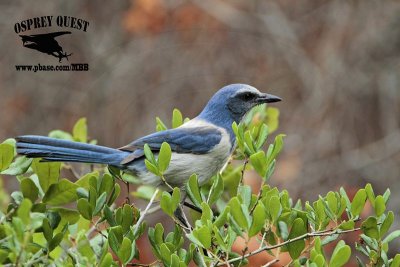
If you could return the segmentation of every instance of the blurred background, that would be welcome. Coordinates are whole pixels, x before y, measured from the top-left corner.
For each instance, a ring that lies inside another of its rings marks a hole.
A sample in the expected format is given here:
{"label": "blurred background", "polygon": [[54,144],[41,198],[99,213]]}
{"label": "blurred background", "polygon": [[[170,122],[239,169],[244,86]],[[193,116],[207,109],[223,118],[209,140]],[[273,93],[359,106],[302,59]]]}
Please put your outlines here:
{"label": "blurred background", "polygon": [[[0,21],[0,136],[1,140],[21,134],[45,134],[54,129],[70,130],[77,119],[87,116],[90,135],[103,145],[118,147],[155,130],[155,116],[169,122],[174,106],[179,108],[185,116],[192,118],[200,111],[210,97],[222,86],[232,83],[247,83],[263,91],[281,96],[285,100],[276,105],[280,110],[280,126],[277,132],[287,134],[284,150],[270,184],[282,189],[287,188],[292,196],[312,200],[325,193],[343,186],[349,190],[372,183],[377,193],[383,193],[388,186],[392,190],[391,208],[400,212],[400,1],[334,1],[284,1],[138,0],[133,1],[110,1],[104,6],[95,1],[35,1],[35,5],[22,1],[2,1]],[[24,19],[44,15],[68,15],[88,20],[90,24],[86,33],[74,29],[71,36],[59,37],[65,51],[71,51],[70,63],[89,63],[89,72],[16,72],[14,64],[58,64],[55,58],[24,48],[13,28],[15,23]]]}

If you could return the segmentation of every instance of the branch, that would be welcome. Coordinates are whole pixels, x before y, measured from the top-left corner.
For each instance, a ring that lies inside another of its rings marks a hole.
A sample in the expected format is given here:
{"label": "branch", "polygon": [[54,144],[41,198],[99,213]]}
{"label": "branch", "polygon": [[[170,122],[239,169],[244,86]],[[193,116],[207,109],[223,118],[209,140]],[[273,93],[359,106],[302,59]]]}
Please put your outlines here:
{"label": "branch", "polygon": [[143,222],[144,218],[148,212],[150,208],[153,203],[155,198],[157,195],[159,191],[158,187],[154,192],[148,204],[143,212],[140,216],[136,224],[136,226],[134,230],[134,234],[135,236],[140,227],[140,224]]}
{"label": "branch", "polygon": [[[249,160],[246,156],[244,163],[243,161],[243,166],[241,172],[241,179],[240,177],[239,185],[242,185],[243,184],[244,174],[246,167],[249,161]],[[238,189],[236,190],[239,190],[239,186]]]}
{"label": "branch", "polygon": [[[325,236],[330,236],[336,234],[340,234],[358,231],[362,229],[360,227],[348,230],[342,230],[338,229],[329,231],[323,231],[307,233],[292,239],[290,239],[284,242],[271,246],[265,246],[249,253],[243,256],[238,257],[228,260],[227,263],[230,263],[242,260],[245,258],[247,258],[260,253],[264,251],[268,251],[273,249],[278,248],[297,241],[312,237]],[[221,266],[225,264],[220,264],[217,266]]]}
{"label": "branch", "polygon": [[267,267],[271,266],[275,263],[279,262],[279,259],[275,259],[263,265],[262,267]]}

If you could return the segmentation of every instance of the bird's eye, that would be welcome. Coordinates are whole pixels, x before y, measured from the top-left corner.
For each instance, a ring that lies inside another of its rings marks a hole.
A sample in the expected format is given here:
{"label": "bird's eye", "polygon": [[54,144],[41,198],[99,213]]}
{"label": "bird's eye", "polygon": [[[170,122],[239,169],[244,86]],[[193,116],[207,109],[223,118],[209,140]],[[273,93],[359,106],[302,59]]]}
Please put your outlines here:
{"label": "bird's eye", "polygon": [[246,93],[244,93],[240,95],[240,98],[245,101],[248,101],[254,98],[256,96],[252,93],[248,92]]}

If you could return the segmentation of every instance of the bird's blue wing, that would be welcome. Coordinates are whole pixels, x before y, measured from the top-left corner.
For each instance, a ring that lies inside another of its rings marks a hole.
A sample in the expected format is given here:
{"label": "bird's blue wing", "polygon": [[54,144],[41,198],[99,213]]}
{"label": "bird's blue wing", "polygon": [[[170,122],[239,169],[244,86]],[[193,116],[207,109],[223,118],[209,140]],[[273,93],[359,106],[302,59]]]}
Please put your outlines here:
{"label": "bird's blue wing", "polygon": [[123,147],[119,150],[134,152],[122,161],[122,165],[128,163],[138,158],[143,157],[143,148],[146,143],[149,146],[153,152],[159,150],[163,142],[167,142],[170,146],[173,152],[181,153],[204,154],[208,152],[219,143],[222,137],[222,134],[218,128],[210,127],[182,127],[158,132],[142,137]]}

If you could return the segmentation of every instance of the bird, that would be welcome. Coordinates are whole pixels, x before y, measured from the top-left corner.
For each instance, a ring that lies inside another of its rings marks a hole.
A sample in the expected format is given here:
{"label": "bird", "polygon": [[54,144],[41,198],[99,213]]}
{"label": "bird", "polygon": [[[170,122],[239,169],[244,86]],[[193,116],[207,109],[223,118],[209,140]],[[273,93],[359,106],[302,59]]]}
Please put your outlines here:
{"label": "bird", "polygon": [[152,133],[136,140],[120,148],[112,148],[96,145],[33,135],[16,136],[16,145],[18,154],[33,158],[41,158],[45,161],[68,162],[79,162],[97,164],[104,164],[118,168],[137,177],[142,183],[165,189],[165,182],[158,176],[148,171],[145,165],[144,145],[147,144],[156,158],[163,142],[167,142],[171,148],[171,158],[169,166],[163,176],[169,186],[183,188],[191,175],[196,173],[199,185],[205,184],[208,180],[219,172],[227,163],[236,146],[236,138],[232,128],[233,122],[240,123],[246,114],[254,107],[261,104],[282,101],[280,97],[270,94],[261,92],[254,87],[246,84],[230,84],[220,89],[213,95],[199,115],[176,128]]}
{"label": "bird", "polygon": [[60,32],[56,32],[43,34],[27,35],[18,35],[22,38],[23,46],[32,49],[37,50],[37,51],[51,55],[59,59],[59,62],[61,62],[63,58],[69,59],[67,58],[73,54],[67,54],[55,39],[56,37],[67,34],[71,34],[71,31],[62,31]]}

